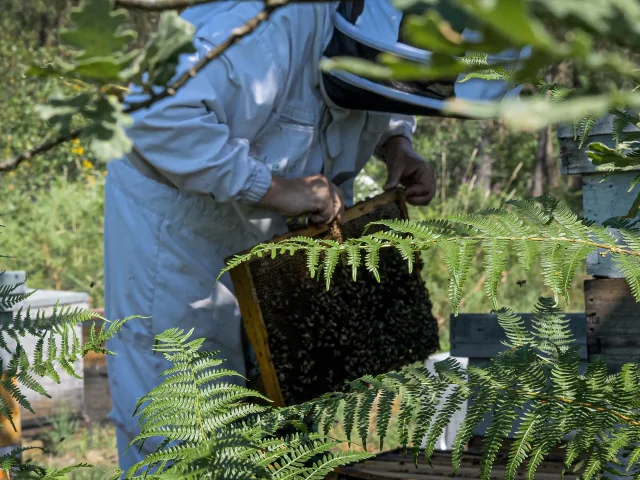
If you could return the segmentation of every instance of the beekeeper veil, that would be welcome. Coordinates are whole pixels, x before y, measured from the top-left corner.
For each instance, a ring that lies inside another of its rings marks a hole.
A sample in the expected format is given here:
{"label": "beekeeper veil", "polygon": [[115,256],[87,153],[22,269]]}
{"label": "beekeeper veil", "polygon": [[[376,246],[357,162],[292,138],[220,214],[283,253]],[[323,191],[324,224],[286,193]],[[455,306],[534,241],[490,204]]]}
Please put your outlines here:
{"label": "beekeeper veil", "polygon": [[[444,79],[436,81],[376,81],[339,70],[323,73],[323,89],[331,100],[339,107],[354,110],[366,110],[408,115],[431,116],[441,115],[447,100],[457,98],[472,101],[493,101],[519,94],[520,87],[512,87],[499,80],[470,79],[461,83],[463,76],[453,79]],[[430,63],[431,53],[410,44],[402,38],[403,12],[393,7],[393,0],[356,0],[341,3],[332,15],[334,30],[333,36],[324,54],[325,58],[345,56],[374,61],[382,53],[392,54],[402,59],[420,63]],[[514,65],[528,53],[527,51],[508,51],[494,56],[489,56],[489,62],[513,61]],[[457,27],[465,39],[472,41],[477,38],[476,34],[458,23]],[[448,8],[447,0],[441,0],[441,4]]]}

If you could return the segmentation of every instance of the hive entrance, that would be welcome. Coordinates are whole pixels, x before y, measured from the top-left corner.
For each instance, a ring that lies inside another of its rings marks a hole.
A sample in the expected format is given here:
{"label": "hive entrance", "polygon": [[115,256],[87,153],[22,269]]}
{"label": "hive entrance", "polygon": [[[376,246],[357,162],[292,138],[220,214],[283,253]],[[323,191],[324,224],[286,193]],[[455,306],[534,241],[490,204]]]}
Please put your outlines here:
{"label": "hive entrance", "polygon": [[[426,288],[418,272],[409,273],[406,263],[396,250],[386,249],[380,252],[380,284],[363,266],[355,283],[352,278],[351,267],[339,264],[335,272],[330,290],[326,290],[324,281],[309,277],[305,253],[253,260],[245,271],[253,288],[254,301],[268,339],[268,346],[252,340],[259,359],[264,384],[277,383],[285,404],[300,403],[328,392],[343,389],[346,382],[368,374],[383,373],[426,358],[438,349],[438,329]],[[377,220],[406,218],[406,209],[399,193],[372,208],[362,208],[364,213],[353,216],[342,224],[341,233],[344,239],[361,236],[369,223]],[[265,364],[266,355],[258,350],[266,348],[273,366]],[[318,237],[335,238],[335,232],[323,232]],[[245,322],[247,309],[240,297]],[[256,325],[247,326],[250,336]],[[276,379],[265,379],[265,375],[275,375]],[[237,272],[233,283],[240,281]]]}

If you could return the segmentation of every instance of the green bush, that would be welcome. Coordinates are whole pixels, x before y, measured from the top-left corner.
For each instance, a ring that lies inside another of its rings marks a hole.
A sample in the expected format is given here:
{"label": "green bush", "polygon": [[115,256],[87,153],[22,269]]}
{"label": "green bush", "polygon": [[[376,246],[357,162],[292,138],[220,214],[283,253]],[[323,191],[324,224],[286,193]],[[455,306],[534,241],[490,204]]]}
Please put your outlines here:
{"label": "green bush", "polygon": [[10,252],[12,258],[0,258],[0,269],[15,270],[26,270],[28,277],[28,286],[36,288],[90,292],[93,307],[103,307],[103,197],[104,177],[102,172],[93,170],[85,174],[84,181],[69,181],[64,178],[54,179],[48,187],[40,187],[32,190],[25,187],[25,183],[18,178],[14,183],[11,176],[0,184],[0,195],[2,199],[2,222],[4,227],[0,232],[0,240],[3,252]]}

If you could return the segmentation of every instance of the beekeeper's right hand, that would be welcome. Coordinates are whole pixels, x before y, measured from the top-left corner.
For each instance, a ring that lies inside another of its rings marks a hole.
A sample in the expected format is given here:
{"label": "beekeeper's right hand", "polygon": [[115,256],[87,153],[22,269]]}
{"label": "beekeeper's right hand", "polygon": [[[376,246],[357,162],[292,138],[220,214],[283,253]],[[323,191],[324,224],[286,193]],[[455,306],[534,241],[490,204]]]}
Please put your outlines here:
{"label": "beekeeper's right hand", "polygon": [[316,175],[295,179],[284,178],[273,175],[269,190],[259,203],[263,207],[276,211],[285,217],[290,217],[308,214],[310,223],[319,226],[328,225],[334,220],[341,221],[341,217],[344,210],[344,192],[322,175]]}

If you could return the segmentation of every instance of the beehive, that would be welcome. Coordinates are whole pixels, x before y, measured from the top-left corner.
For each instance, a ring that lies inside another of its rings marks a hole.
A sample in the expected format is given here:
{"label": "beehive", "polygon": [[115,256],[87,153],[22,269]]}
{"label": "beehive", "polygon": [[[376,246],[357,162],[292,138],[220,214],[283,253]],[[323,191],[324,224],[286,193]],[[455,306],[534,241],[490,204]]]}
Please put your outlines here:
{"label": "beehive", "polygon": [[[398,252],[393,249],[382,249],[380,257],[380,283],[363,266],[355,283],[352,279],[351,267],[339,264],[333,278],[331,289],[327,291],[323,280],[312,279],[308,273],[305,253],[252,260],[233,269],[231,273],[246,331],[256,353],[263,391],[277,405],[286,405],[305,401],[327,392],[339,390],[348,381],[366,374],[383,373],[426,358],[438,349],[438,329],[426,287],[421,279],[420,262],[412,274]],[[347,210],[339,230],[311,228],[275,239],[279,241],[295,235],[340,240],[361,236],[370,222],[385,219],[407,219],[408,215],[402,191],[396,190],[362,202]]]}
{"label": "beehive", "polygon": [[[63,410],[76,414],[82,413],[84,402],[84,393],[83,380],[71,376],[64,372],[60,372],[60,382],[58,383],[49,378],[43,378],[38,380],[52,398],[47,398],[27,388],[23,388],[23,393],[34,409],[34,414],[22,408],[21,414],[22,427],[37,425],[49,417]],[[0,311],[0,317],[3,322],[10,323],[17,312],[22,308],[24,314],[28,307],[32,316],[38,315],[51,316],[55,307],[85,310],[89,308],[89,294],[78,292],[37,290],[23,302],[16,305],[9,311]],[[0,278],[0,284],[7,284],[11,285],[24,282],[25,277],[24,272],[6,272]],[[20,340],[29,358],[33,358],[33,353],[39,338],[29,334]],[[81,375],[83,370],[83,359],[79,357],[73,365],[75,371]],[[79,325],[73,328],[77,336],[81,338],[83,328]],[[25,293],[32,290],[23,285],[14,293]],[[9,353],[2,351],[0,357],[6,362],[11,358]],[[12,350],[16,342],[8,341],[9,346]],[[59,349],[61,340],[57,336],[56,343]]]}

